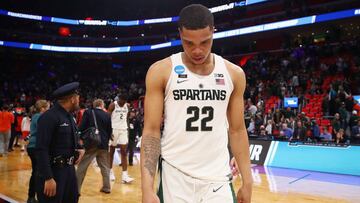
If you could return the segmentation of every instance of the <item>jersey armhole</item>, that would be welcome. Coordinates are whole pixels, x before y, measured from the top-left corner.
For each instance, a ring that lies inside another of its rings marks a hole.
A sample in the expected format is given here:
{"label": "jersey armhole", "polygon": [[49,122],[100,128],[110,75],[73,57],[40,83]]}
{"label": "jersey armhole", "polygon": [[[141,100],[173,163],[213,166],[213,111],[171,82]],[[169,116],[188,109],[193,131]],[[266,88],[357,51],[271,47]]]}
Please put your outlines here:
{"label": "jersey armhole", "polygon": [[219,63],[222,63],[224,68],[225,68],[224,72],[225,76],[228,80],[230,84],[229,83],[229,87],[232,93],[233,89],[234,91],[234,86],[232,78],[228,69],[230,69],[227,66],[226,62],[225,64],[225,59],[218,55],[216,55],[216,56],[219,61]]}
{"label": "jersey armhole", "polygon": [[172,78],[173,73],[172,69],[174,65],[173,62],[174,60],[172,59],[176,56],[174,55],[173,54],[170,58],[171,66],[171,68],[169,76],[168,76],[165,88],[164,95],[165,95],[164,97],[164,101],[166,100],[169,94],[169,93],[171,86],[173,78],[173,76]]}

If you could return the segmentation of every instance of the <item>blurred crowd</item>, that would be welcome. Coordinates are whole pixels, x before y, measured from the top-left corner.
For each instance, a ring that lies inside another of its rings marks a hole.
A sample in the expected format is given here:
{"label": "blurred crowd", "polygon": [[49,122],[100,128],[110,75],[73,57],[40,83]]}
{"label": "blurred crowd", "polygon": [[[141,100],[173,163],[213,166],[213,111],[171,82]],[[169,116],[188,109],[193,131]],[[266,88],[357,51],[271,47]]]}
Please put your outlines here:
{"label": "blurred crowd", "polygon": [[[347,143],[359,143],[359,123],[360,109],[353,96],[360,95],[360,69],[359,40],[340,43],[319,45],[309,44],[273,53],[261,53],[251,56],[243,67],[247,78],[247,87],[244,95],[245,103],[247,129],[250,136],[262,139],[271,139],[336,142]],[[57,87],[67,82],[74,81],[81,81],[81,108],[85,109],[90,106],[93,100],[99,98],[104,100],[106,108],[119,94],[126,95],[129,103],[139,119],[142,120],[143,108],[143,99],[145,91],[144,82],[147,66],[141,65],[129,68],[123,67],[115,69],[113,64],[106,62],[57,59],[42,59],[33,58],[14,62],[2,62],[5,68],[14,66],[11,71],[5,71],[1,73],[0,96],[0,105],[7,104],[13,112],[17,108],[23,108],[23,116],[31,114],[30,108],[38,98],[52,99],[50,93]],[[321,108],[314,113],[321,113],[320,120],[308,115],[304,110],[311,102],[309,95],[316,95],[321,97]],[[285,108],[282,101],[286,97],[298,97],[298,108]],[[266,105],[271,97],[276,98],[274,105]],[[331,123],[323,125],[321,119],[327,119]]]}
{"label": "blurred crowd", "polygon": [[[297,140],[306,141],[323,141],[341,143],[360,143],[359,126],[360,107],[353,95],[360,95],[360,85],[359,41],[347,42],[320,46],[316,45],[306,45],[277,53],[262,53],[250,59],[243,68],[247,75],[247,86],[245,94],[246,103],[247,127],[248,132],[251,136],[263,139]],[[313,95],[320,98],[321,108],[311,110],[322,115],[318,121],[314,116],[308,117],[304,111],[307,105],[311,104]],[[284,97],[298,97],[298,108],[284,108]],[[278,98],[274,106],[267,107],[266,102],[272,97]],[[321,125],[321,118],[330,120],[329,124]]]}

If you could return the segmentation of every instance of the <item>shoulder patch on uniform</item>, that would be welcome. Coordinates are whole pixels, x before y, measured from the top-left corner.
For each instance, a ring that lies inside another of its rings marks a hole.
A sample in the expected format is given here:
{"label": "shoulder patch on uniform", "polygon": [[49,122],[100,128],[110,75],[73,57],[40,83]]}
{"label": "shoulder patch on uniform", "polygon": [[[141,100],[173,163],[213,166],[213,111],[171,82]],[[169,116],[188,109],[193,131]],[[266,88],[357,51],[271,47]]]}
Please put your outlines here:
{"label": "shoulder patch on uniform", "polygon": [[185,67],[181,65],[178,65],[174,67],[174,69],[175,73],[180,74],[184,73],[185,71]]}
{"label": "shoulder patch on uniform", "polygon": [[64,122],[64,123],[59,126],[61,127],[68,127],[70,125],[68,123]]}

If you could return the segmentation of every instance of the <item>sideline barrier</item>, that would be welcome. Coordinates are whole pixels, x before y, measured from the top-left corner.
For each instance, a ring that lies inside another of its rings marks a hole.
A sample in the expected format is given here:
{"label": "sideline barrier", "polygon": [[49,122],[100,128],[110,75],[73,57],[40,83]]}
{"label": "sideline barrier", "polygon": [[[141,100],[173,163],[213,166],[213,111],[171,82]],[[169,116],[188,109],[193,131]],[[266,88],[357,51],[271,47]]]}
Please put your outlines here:
{"label": "sideline barrier", "polygon": [[353,146],[322,143],[292,142],[275,141],[255,140],[249,140],[250,144],[250,156],[252,164],[257,164],[267,166],[287,168],[322,172],[360,176],[360,146]]}

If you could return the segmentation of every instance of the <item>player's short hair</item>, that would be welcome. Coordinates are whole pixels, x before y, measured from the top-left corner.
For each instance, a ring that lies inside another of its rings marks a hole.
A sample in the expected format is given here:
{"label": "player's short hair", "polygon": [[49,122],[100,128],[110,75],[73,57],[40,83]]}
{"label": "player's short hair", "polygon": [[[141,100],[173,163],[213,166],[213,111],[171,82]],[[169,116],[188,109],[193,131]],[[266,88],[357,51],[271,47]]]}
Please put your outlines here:
{"label": "player's short hair", "polygon": [[126,102],[127,98],[127,95],[123,94],[119,94],[118,97],[119,100],[125,100]]}
{"label": "player's short hair", "polygon": [[184,7],[180,12],[179,17],[178,26],[180,30],[184,28],[192,30],[202,29],[208,27],[208,26],[212,29],[214,26],[214,19],[213,15],[208,8],[200,4],[191,4],[191,5]]}

